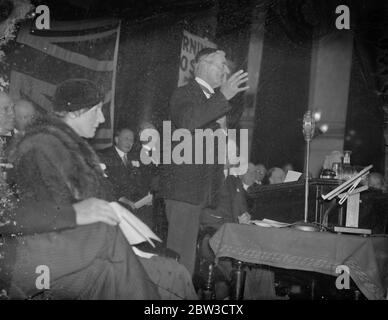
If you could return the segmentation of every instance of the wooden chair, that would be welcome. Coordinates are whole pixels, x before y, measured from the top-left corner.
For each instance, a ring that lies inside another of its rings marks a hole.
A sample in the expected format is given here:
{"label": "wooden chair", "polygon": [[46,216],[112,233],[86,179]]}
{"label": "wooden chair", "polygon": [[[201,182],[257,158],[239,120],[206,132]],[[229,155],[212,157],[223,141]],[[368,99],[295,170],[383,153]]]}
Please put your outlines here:
{"label": "wooden chair", "polygon": [[230,296],[230,289],[231,285],[229,279],[221,269],[215,262],[215,255],[209,245],[209,241],[216,231],[214,228],[208,227],[200,227],[197,242],[196,262],[193,280],[194,285],[197,290],[200,299],[207,300],[223,299]]}

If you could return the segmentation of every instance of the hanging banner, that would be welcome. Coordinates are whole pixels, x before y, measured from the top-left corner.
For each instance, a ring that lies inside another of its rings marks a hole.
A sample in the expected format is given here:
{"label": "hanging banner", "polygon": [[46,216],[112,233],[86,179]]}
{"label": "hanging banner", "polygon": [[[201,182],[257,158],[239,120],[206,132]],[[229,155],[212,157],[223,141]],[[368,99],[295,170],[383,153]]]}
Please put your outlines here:
{"label": "hanging banner", "polygon": [[217,48],[217,45],[209,41],[208,40],[192,34],[184,30],[183,33],[180,62],[179,67],[179,72],[178,87],[185,85],[190,79],[194,78],[194,59],[197,53],[204,48]]}
{"label": "hanging banner", "polygon": [[10,80],[10,95],[15,98],[23,98],[34,102],[41,112],[49,112],[52,108],[52,99],[57,85],[68,78],[85,78],[96,82],[104,92],[105,96],[103,111],[106,120],[97,130],[95,138],[90,142],[97,150],[112,145],[113,137],[115,83],[120,25],[120,20],[106,20],[79,21],[73,22],[52,22],[50,30],[37,30],[32,28],[31,24],[26,24],[20,29],[16,41],[18,46],[12,58],[12,68]]}

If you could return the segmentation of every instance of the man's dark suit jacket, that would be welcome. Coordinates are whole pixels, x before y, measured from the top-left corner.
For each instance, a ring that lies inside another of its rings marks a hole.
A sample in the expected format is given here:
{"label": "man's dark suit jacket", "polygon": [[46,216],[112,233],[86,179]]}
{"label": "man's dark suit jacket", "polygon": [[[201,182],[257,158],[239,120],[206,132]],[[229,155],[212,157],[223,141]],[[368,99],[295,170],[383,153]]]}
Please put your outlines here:
{"label": "man's dark suit jacket", "polygon": [[146,165],[141,162],[140,155],[142,146],[140,144],[134,146],[128,154],[128,159],[130,162],[135,161],[140,165],[137,167],[131,166],[131,173],[132,181],[134,185],[133,192],[133,197],[137,200],[142,198],[151,192],[154,193],[159,190],[159,167],[152,163]]}
{"label": "man's dark suit jacket", "polygon": [[106,165],[106,169],[105,173],[113,186],[116,199],[121,197],[125,197],[132,201],[137,201],[147,195],[150,191],[154,191],[154,181],[157,175],[157,170],[154,165],[145,165],[141,163],[139,155],[140,151],[136,147],[127,154],[128,161],[128,165],[126,168],[122,161],[114,146],[113,146],[101,151],[99,155],[102,162]]}
{"label": "man's dark suit jacket", "polygon": [[[171,165],[164,165],[163,174],[161,178],[163,195],[165,199],[170,199],[197,205],[208,205],[214,202],[215,195],[222,183],[223,165],[216,164],[174,164],[173,161]],[[197,82],[193,80],[188,84],[175,90],[170,101],[170,107],[172,126],[172,130],[181,128],[188,129],[193,135],[195,129],[218,129],[219,125],[216,121],[230,111],[231,107],[222,93],[218,91],[208,100]],[[195,142],[193,137],[192,141],[193,155],[193,163],[195,158]],[[204,163],[206,159],[206,155],[204,151]],[[206,144],[204,141],[204,150],[206,150]],[[215,139],[215,146],[217,145],[217,139]],[[215,147],[215,155],[217,155],[217,151]],[[215,157],[216,162],[218,157]]]}
{"label": "man's dark suit jacket", "polygon": [[243,187],[242,181],[238,177],[230,175],[224,180],[223,186],[219,190],[219,194],[216,208],[204,208],[201,214],[200,220],[202,227],[210,227],[217,230],[223,223],[238,223],[238,216],[248,211],[247,203],[246,199],[247,193]]}
{"label": "man's dark suit jacket", "polygon": [[139,199],[130,199],[134,192],[131,171],[131,162],[127,154],[128,162],[128,166],[126,167],[123,162],[116,150],[115,146],[111,146],[99,152],[101,162],[105,164],[106,168],[105,173],[108,177],[108,179],[111,183],[113,187],[115,198],[118,199],[122,197],[126,197],[132,201],[135,201]]}

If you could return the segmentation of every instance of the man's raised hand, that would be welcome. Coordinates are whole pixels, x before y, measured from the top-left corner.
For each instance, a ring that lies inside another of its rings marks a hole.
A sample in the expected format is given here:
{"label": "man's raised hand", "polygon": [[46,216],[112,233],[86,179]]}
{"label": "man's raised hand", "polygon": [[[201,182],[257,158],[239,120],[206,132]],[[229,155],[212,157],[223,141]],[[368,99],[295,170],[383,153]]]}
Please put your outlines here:
{"label": "man's raised hand", "polygon": [[248,81],[248,73],[243,71],[244,70],[240,70],[235,73],[227,80],[225,80],[221,86],[220,90],[228,101],[229,100],[232,99],[237,93],[248,90],[249,86],[240,87],[240,86]]}

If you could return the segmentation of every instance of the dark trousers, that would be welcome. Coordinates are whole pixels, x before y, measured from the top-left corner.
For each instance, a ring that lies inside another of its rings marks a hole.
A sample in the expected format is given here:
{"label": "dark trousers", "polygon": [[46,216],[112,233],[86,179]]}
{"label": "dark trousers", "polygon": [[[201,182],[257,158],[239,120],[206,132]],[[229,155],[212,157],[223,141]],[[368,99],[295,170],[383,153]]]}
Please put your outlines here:
{"label": "dark trousers", "polygon": [[166,214],[169,226],[168,225],[167,247],[177,252],[180,256],[180,262],[187,268],[191,275],[193,274],[194,270],[196,255],[196,248],[199,226],[199,217],[202,209],[202,205],[194,205],[184,202],[165,199],[166,209]]}

